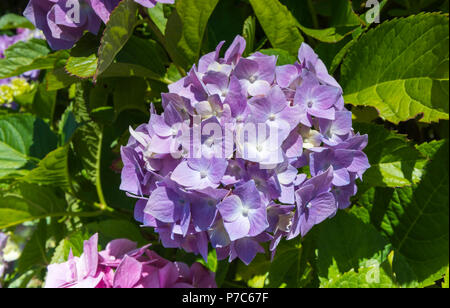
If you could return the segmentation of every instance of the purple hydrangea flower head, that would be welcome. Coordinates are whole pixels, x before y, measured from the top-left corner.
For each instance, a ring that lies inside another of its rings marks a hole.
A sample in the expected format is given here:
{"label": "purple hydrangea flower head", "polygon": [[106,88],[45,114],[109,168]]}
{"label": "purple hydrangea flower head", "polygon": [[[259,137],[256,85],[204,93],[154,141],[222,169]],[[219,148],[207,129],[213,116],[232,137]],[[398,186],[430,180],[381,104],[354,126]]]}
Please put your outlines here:
{"label": "purple hydrangea flower head", "polygon": [[82,36],[85,30],[97,34],[101,24],[100,19],[90,5],[87,0],[30,0],[24,12],[24,16],[28,18],[38,29],[42,30],[51,48],[55,50],[66,49],[70,49]]}
{"label": "purple hydrangea flower head", "polygon": [[124,165],[121,188],[138,199],[135,209],[135,218],[145,226],[155,228],[164,247],[178,248],[207,257],[209,242],[216,251],[219,259],[240,259],[248,265],[257,254],[265,252],[261,243],[270,242],[270,249],[274,255],[277,246],[283,238],[291,239],[300,235],[304,236],[316,225],[350,205],[350,199],[356,192],[356,182],[370,166],[363,151],[369,138],[353,132],[351,112],[345,109],[342,89],[333,77],[329,75],[324,64],[306,43],[300,48],[298,63],[277,67],[277,57],[255,53],[246,58],[242,56],[246,46],[245,40],[239,35],[223,54],[224,41],[220,43],[214,51],[201,57],[198,64],[193,66],[186,76],[169,86],[169,93],[162,95],[163,114],[151,112],[150,122],[131,131],[130,141],[122,150]]}
{"label": "purple hydrangea flower head", "polygon": [[146,246],[138,249],[136,243],[123,239],[114,240],[108,244],[105,250],[98,252],[98,235],[94,235],[91,239],[84,242],[84,251],[81,257],[75,257],[70,253],[68,262],[58,264],[49,265],[45,288],[51,288],[213,288],[217,287],[215,282],[214,275],[197,262],[190,267],[180,262],[171,262],[161,257]]}

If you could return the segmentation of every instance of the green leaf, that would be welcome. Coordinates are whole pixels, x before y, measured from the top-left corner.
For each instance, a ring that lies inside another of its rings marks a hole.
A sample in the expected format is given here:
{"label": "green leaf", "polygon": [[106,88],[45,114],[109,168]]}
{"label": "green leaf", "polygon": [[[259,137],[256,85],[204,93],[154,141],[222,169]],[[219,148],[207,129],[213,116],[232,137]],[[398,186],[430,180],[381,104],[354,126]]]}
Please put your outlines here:
{"label": "green leaf", "polygon": [[448,289],[449,287],[449,278],[450,280],[449,273],[449,267],[447,267],[446,273],[444,279],[443,286],[441,287]]}
{"label": "green leaf", "polygon": [[299,49],[301,44],[304,40],[298,28],[298,23],[286,7],[277,0],[268,0],[264,1],[254,0],[249,0],[257,17],[273,47],[286,50],[292,55],[297,55]]}
{"label": "green leaf", "polygon": [[374,107],[378,110],[382,118],[395,123],[408,120],[422,114],[421,122],[435,122],[441,119],[449,119],[448,111],[449,73],[449,26],[448,17],[435,13],[413,16],[403,19],[396,19],[384,23],[363,35],[351,49],[342,66],[342,74],[341,83],[344,89],[346,103]]}
{"label": "green leaf", "polygon": [[[421,181],[417,186],[404,188],[395,190],[391,200],[384,209],[379,209],[377,215],[382,216],[381,230],[388,237],[398,253],[405,261],[411,269],[417,282],[421,283],[427,280],[439,280],[449,263],[449,248],[448,244],[449,238],[449,177],[448,173],[449,163],[449,145],[447,140],[437,151],[427,166]],[[398,281],[403,284],[411,283],[411,278],[399,276]],[[394,265],[394,270],[398,275],[402,271],[397,271]]]}
{"label": "green leaf", "polygon": [[80,78],[88,78],[94,76],[97,69],[98,59],[95,53],[91,55],[86,57],[71,57],[69,58],[65,67],[66,71],[72,75],[76,76]]}
{"label": "green leaf", "polygon": [[45,122],[31,115],[25,114],[0,116],[0,177],[10,174],[23,167],[30,162],[35,162],[39,159],[43,158],[47,153],[56,148],[56,137]]}
{"label": "green leaf", "polygon": [[74,256],[80,257],[83,252],[84,246],[83,248],[84,241],[89,239],[90,235],[86,232],[80,231],[71,234],[67,236],[61,240],[56,248],[51,260],[50,264],[59,263],[63,263],[67,261],[71,250]]}
{"label": "green leaf", "polygon": [[23,28],[34,29],[34,28],[33,24],[24,17],[16,14],[9,13],[4,15],[0,17],[0,31],[6,30],[10,30],[19,28]]}
{"label": "green leaf", "polygon": [[172,80],[169,80],[142,66],[134,64],[126,63],[114,63],[109,66],[107,70],[102,74],[101,78],[120,77],[139,77],[146,78],[160,82],[166,84],[170,84]]}
{"label": "green leaf", "polygon": [[267,256],[262,254],[258,254],[250,264],[246,265],[242,262],[238,262],[237,267],[236,273],[235,280],[245,282],[249,287],[254,288],[263,288],[266,284],[266,280],[270,266],[270,260]]}
{"label": "green leaf", "polygon": [[288,52],[286,50],[278,49],[263,49],[258,51],[266,55],[273,55],[277,56],[277,65],[279,66],[289,64],[294,64],[297,60],[297,58],[293,56]]}
{"label": "green leaf", "polygon": [[198,61],[206,27],[209,19],[219,0],[176,0],[176,10],[170,16],[167,25],[165,35],[167,46],[167,50],[176,64],[186,69]]}
{"label": "green leaf", "polygon": [[46,73],[45,80],[46,89],[49,91],[55,91],[68,87],[73,84],[79,82],[81,79],[75,76],[70,75],[65,69],[64,67],[60,67]]}
{"label": "green leaf", "polygon": [[43,119],[49,119],[51,124],[53,122],[53,118],[55,110],[56,105],[57,93],[56,91],[49,91],[46,87],[46,83],[42,83],[37,87],[37,91],[33,101],[32,109],[34,114],[39,117]]}
{"label": "green leaf", "polygon": [[304,27],[300,25],[299,27],[305,34],[322,42],[329,43],[336,43],[340,41],[353,32],[357,28],[354,26],[345,26],[338,28],[335,27],[323,29],[313,29]]}
{"label": "green leaf", "polygon": [[149,16],[158,28],[161,33],[165,33],[166,26],[168,21],[164,13],[164,8],[165,4],[161,3],[158,2],[153,8],[149,8],[148,11]]}
{"label": "green leaf", "polygon": [[47,225],[45,220],[41,220],[38,225],[31,238],[26,244],[18,261],[18,272],[23,273],[31,268],[40,267],[46,267],[50,263],[48,258],[46,249],[47,235]]}
{"label": "green leaf", "polygon": [[425,157],[429,160],[431,160],[440,148],[444,145],[446,141],[444,140],[434,140],[432,141],[426,144],[426,142],[422,144],[418,145],[416,145],[416,149]]}
{"label": "green leaf", "polygon": [[152,40],[147,39],[143,39],[135,36],[132,36],[129,40],[125,46],[117,56],[117,61],[121,63],[125,63],[137,65],[141,66],[151,71],[156,75],[160,77],[164,75],[166,70],[165,65],[168,61],[167,56],[161,46],[156,42]]}
{"label": "green leaf", "polygon": [[363,179],[366,184],[371,186],[392,187],[401,187],[411,185],[419,182],[422,175],[422,171],[427,160],[406,138],[406,137],[387,130],[381,126],[362,123],[354,123],[355,131],[369,135],[369,141],[368,145],[364,151],[367,155],[371,166],[366,172]]}
{"label": "green leaf", "polygon": [[299,24],[300,29],[307,35],[316,39],[322,42],[331,43],[336,43],[340,41],[360,27],[363,21],[354,13],[350,0],[332,0],[328,5],[333,13],[331,16],[329,23],[329,27],[324,29],[317,29],[309,28]]}
{"label": "green leaf", "polygon": [[20,183],[14,190],[2,193],[0,195],[2,201],[0,204],[0,229],[2,229],[18,225],[26,222],[54,216],[63,216],[64,210],[65,200],[58,197],[52,189],[45,187],[40,187],[34,184]]}
{"label": "green leaf", "polygon": [[364,223],[355,217],[342,211],[333,218],[321,224],[317,229],[317,265],[321,287],[394,287],[395,285],[390,276],[389,271],[385,267],[391,249],[389,244],[376,230],[373,226]]}
{"label": "green leaf", "polygon": [[59,123],[59,129],[60,145],[66,145],[69,141],[78,127],[78,123],[76,122],[75,117],[73,113],[73,108],[71,105],[63,114],[60,122]]}
{"label": "green leaf", "polygon": [[118,220],[112,219],[93,223],[86,225],[91,234],[95,233],[99,233],[101,240],[105,243],[118,239],[128,239],[135,242],[141,247],[149,242],[143,238],[141,234],[140,229],[137,225],[129,221],[125,220]]}
{"label": "green leaf", "polygon": [[139,110],[143,112],[147,112],[147,107],[144,99],[147,88],[147,84],[144,79],[135,77],[128,78],[121,78],[115,81],[115,87],[113,96],[115,112],[118,114],[125,110],[132,109]]}
{"label": "green leaf", "polygon": [[254,51],[256,34],[256,20],[254,16],[250,16],[245,20],[243,28],[243,36],[247,43],[246,48],[244,55],[248,55],[252,53]]}
{"label": "green leaf", "polygon": [[359,269],[357,272],[353,269],[343,274],[339,274],[331,279],[330,281],[324,283],[321,287],[330,288],[353,288],[351,289],[360,288],[396,288],[396,286],[393,282],[388,270],[385,269],[384,266],[374,262],[373,264]]}
{"label": "green leaf", "polygon": [[277,248],[276,254],[271,264],[268,277],[269,283],[269,287],[279,287],[298,288],[305,287],[312,279],[313,269],[308,258],[311,257],[311,241],[301,243],[295,240],[281,242]]}
{"label": "green leaf", "polygon": [[62,62],[66,61],[68,55],[67,51],[60,51],[50,54],[50,50],[44,40],[36,39],[32,39],[25,42],[21,41],[13,45],[6,50],[4,59],[0,59],[0,79],[17,76],[29,71],[34,70],[52,69]]}
{"label": "green leaf", "polygon": [[101,157],[103,142],[103,126],[93,121],[90,117],[88,108],[89,93],[79,85],[77,92],[74,107],[74,113],[76,122],[80,124],[73,136],[72,143],[76,160],[80,162],[84,172],[89,180],[97,189],[97,193],[100,203],[106,204],[101,186],[101,179],[100,175],[101,171]]}
{"label": "green leaf", "polygon": [[113,62],[116,56],[127,42],[133,33],[134,28],[137,22],[137,4],[132,0],[122,0],[116,8],[115,8],[111,14],[101,41],[100,47],[98,51],[98,66],[94,78],[97,79]]}
{"label": "green leaf", "polygon": [[39,163],[38,167],[32,170],[25,176],[21,180],[28,183],[32,183],[57,187],[67,188],[70,186],[69,169],[68,161],[69,149],[68,145],[57,149],[51,152],[41,161]]}

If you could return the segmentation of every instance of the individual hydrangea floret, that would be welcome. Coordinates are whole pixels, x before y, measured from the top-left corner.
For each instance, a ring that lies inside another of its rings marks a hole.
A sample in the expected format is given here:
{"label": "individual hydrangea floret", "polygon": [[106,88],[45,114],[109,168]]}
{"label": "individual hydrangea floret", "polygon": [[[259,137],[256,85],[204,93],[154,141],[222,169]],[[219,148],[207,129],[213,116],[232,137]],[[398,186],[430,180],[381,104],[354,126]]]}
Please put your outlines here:
{"label": "individual hydrangea floret", "polygon": [[209,243],[216,251],[219,259],[240,259],[248,265],[258,253],[265,253],[261,243],[270,242],[270,249],[274,255],[281,238],[293,239],[299,235],[303,237],[316,225],[336,215],[337,211],[348,207],[352,196],[356,194],[356,182],[370,166],[367,157],[362,151],[367,145],[368,136],[357,133],[352,129],[352,113],[345,108],[342,89],[334,78],[329,75],[324,64],[307,44],[302,44],[296,64],[277,66],[277,57],[257,52],[246,58],[241,57],[247,44],[239,35],[220,58],[223,41],[216,50],[202,57],[185,77],[169,86],[169,93],[162,95],[163,114],[157,114],[152,107],[149,123],[130,130],[131,136],[127,145],[121,148],[123,167],[121,189],[139,199],[135,208],[135,218],[145,226],[154,228],[165,247],[182,248],[189,252],[200,254],[206,259]]}
{"label": "individual hydrangea floret", "polygon": [[71,251],[67,262],[59,264],[53,264],[49,266],[45,286],[47,288],[213,288],[217,287],[214,279],[214,275],[199,263],[195,263],[190,267],[184,263],[176,262],[171,262],[161,257],[146,246],[138,249],[136,243],[123,239],[114,240],[107,245],[105,250],[98,252],[98,235],[96,234],[89,240],[84,242],[84,253],[79,257],[74,257]]}

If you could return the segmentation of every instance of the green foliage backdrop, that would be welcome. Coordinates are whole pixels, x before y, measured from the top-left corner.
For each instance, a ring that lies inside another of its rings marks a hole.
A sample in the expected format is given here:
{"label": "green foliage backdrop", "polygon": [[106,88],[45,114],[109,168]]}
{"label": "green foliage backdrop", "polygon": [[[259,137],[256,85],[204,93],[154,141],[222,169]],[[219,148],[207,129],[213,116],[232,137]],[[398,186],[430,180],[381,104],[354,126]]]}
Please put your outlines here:
{"label": "green foliage backdrop", "polygon": [[[207,267],[216,272],[218,286],[227,287],[436,287],[448,285],[449,241],[449,125],[449,36],[448,1],[381,0],[380,23],[369,23],[365,1],[333,0],[177,0],[175,5],[162,6],[146,11],[131,0],[123,0],[100,35],[86,34],[72,50],[52,52],[45,41],[37,39],[12,45],[0,61],[0,80],[36,69],[42,70],[39,82],[28,96],[19,98],[20,112],[0,109],[0,228],[23,246],[20,256],[3,280],[1,285],[11,287],[42,286],[48,264],[65,260],[71,247],[75,255],[82,253],[82,241],[95,232],[99,232],[102,245],[115,238],[128,238],[142,245],[151,242],[155,250],[165,257],[191,263],[197,258],[175,249],[163,249],[152,230],[140,228],[133,218],[134,201],[119,190],[121,167],[119,149],[129,138],[128,128],[147,121],[150,101],[160,108],[160,94],[167,91],[167,85],[181,78],[202,54],[212,51],[221,40],[231,41],[239,33],[248,41],[247,54],[257,51],[278,56],[278,64],[294,63],[301,43],[306,42],[314,48],[343,87],[347,106],[354,113],[354,129],[370,136],[366,151],[372,166],[360,183],[352,207],[313,229],[304,239],[283,242],[272,263],[269,255],[259,255],[249,267],[239,262],[217,261],[215,253],[210,253]],[[7,33],[14,27],[31,26],[19,16],[21,2],[1,2],[0,33]],[[24,226],[33,232],[22,232]]]}

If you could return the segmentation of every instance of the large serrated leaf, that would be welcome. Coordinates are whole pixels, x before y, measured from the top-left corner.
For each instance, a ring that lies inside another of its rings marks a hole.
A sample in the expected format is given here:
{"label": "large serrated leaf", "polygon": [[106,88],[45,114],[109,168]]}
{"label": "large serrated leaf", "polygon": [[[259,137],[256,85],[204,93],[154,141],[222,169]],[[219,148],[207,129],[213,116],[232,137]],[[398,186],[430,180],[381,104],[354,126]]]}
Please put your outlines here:
{"label": "large serrated leaf", "polygon": [[101,154],[103,142],[103,126],[93,121],[90,116],[89,111],[89,91],[80,85],[77,90],[74,108],[75,121],[80,124],[73,136],[72,143],[73,148],[76,159],[80,161],[84,172],[89,181],[97,188],[97,193],[99,200],[102,204],[105,204],[103,193],[101,187],[100,169],[101,163]]}
{"label": "large serrated leaf", "polygon": [[382,24],[361,37],[357,43],[353,45],[349,54],[342,65],[342,76],[341,83],[344,89],[346,103],[357,105],[371,106],[376,108],[383,119],[396,123],[410,119],[422,114],[421,122],[435,122],[441,119],[449,119],[449,22],[447,16],[434,14],[422,14],[402,19],[396,19]]}
{"label": "large serrated leaf", "polygon": [[98,57],[94,54],[86,57],[70,57],[67,62],[65,69],[72,75],[82,78],[88,78],[94,76],[97,69]]}
{"label": "large serrated leaf", "polygon": [[98,51],[98,64],[94,79],[96,79],[100,75],[113,63],[114,59],[126,43],[133,33],[134,28],[137,22],[137,4],[132,0],[122,0],[116,8],[112,12],[101,41],[100,47]]}
{"label": "large serrated leaf", "polygon": [[24,273],[29,269],[35,267],[46,267],[49,263],[49,259],[47,255],[46,246],[47,238],[48,234],[47,225],[45,220],[41,220],[38,224],[33,234],[30,239],[26,244],[24,248],[18,261],[17,269],[19,273]]}
{"label": "large serrated leaf", "polygon": [[63,216],[65,209],[64,210],[65,200],[58,197],[52,189],[44,187],[40,187],[34,184],[20,183],[16,189],[0,194],[1,201],[0,206],[0,229],[6,228],[21,224],[25,222],[55,216]]}
{"label": "large serrated leaf", "polygon": [[325,222],[318,228],[317,241],[317,266],[322,287],[396,287],[389,274],[389,270],[386,271],[383,267],[388,258],[389,253],[391,249],[389,243],[376,230],[373,226],[364,223],[355,217],[344,212],[340,212],[337,216]]}
{"label": "large serrated leaf", "polygon": [[39,164],[36,168],[32,170],[23,178],[20,180],[30,183],[66,188],[68,188],[70,184],[68,158],[69,146],[64,146],[53,151],[48,154]]}
{"label": "large serrated leaf", "polygon": [[322,42],[331,43],[335,43],[340,41],[353,32],[353,31],[361,26],[362,22],[352,9],[351,2],[348,0],[333,0],[327,5],[332,9],[333,13],[329,22],[329,28],[317,29],[306,27],[300,23],[299,26],[302,31],[307,35],[316,39]]}
{"label": "large serrated leaf", "polygon": [[138,65],[143,67],[153,72],[158,76],[163,76],[166,70],[165,67],[165,63],[168,63],[167,55],[160,45],[156,42],[152,40],[147,39],[143,39],[136,36],[132,36],[124,47],[118,55],[117,60],[118,62],[123,63]]}
{"label": "large serrated leaf", "polygon": [[301,243],[297,240],[285,241],[281,242],[277,248],[277,251],[270,265],[268,276],[269,283],[268,287],[278,287],[299,288],[307,286],[311,282],[313,274],[313,268],[310,262],[314,259],[314,245],[311,237]]}
{"label": "large serrated leaf", "polygon": [[51,69],[63,62],[69,57],[67,51],[60,51],[50,54],[50,50],[44,40],[36,39],[32,39],[25,42],[19,42],[13,45],[6,50],[4,59],[0,59],[0,79],[17,76],[24,73],[32,70]]}
{"label": "large serrated leaf", "polygon": [[362,134],[368,134],[369,138],[369,142],[367,147],[364,151],[368,156],[371,167],[364,175],[364,183],[369,186],[390,187],[401,187],[411,185],[419,182],[422,175],[422,171],[428,159],[423,155],[403,136],[390,131],[381,126],[370,124],[354,123],[354,129]]}
{"label": "large serrated leaf", "polygon": [[[391,241],[396,250],[405,260],[419,283],[429,279],[436,280],[443,274],[449,262],[449,173],[449,145],[447,140],[436,152],[427,166],[421,181],[417,186],[397,189],[393,192],[392,198],[385,208],[379,208],[375,214],[382,217],[380,228]],[[403,284],[411,283],[407,277],[400,276],[399,281]]]}
{"label": "large serrated leaf", "polygon": [[273,47],[289,51],[293,55],[297,55],[300,45],[304,40],[298,28],[298,23],[286,7],[277,0],[268,0],[264,1],[254,0],[249,0],[252,6],[258,19],[264,30],[269,40]]}
{"label": "large serrated leaf", "polygon": [[45,155],[56,147],[56,137],[45,122],[31,115],[25,114],[0,116],[0,177],[13,173],[19,169],[24,167],[27,163],[32,162],[34,163],[45,156]]}
{"label": "large serrated leaf", "polygon": [[198,60],[206,27],[209,19],[219,0],[178,0],[176,3],[176,9],[169,18],[166,28],[165,34],[167,45],[167,49],[172,58],[175,63],[185,68],[189,67]]}

